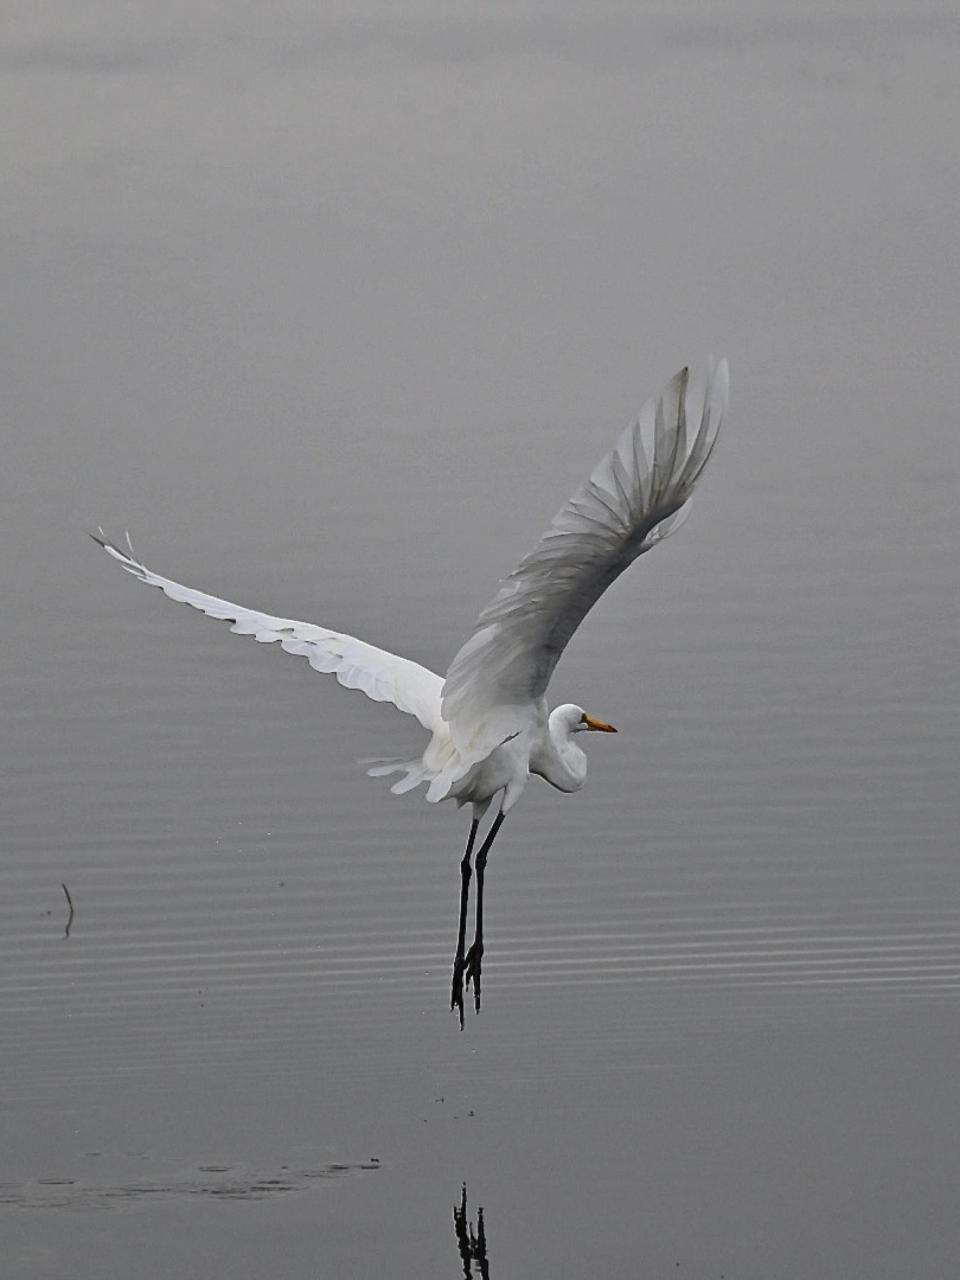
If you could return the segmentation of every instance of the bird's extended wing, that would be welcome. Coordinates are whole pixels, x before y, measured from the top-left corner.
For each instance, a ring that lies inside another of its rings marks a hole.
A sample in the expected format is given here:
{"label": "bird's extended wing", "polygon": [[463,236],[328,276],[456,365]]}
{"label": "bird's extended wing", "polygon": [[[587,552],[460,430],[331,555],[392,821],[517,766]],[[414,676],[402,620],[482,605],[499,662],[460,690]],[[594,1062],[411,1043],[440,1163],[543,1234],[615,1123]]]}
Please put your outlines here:
{"label": "bird's extended wing", "polygon": [[136,559],[128,538],[128,554],[109,542],[101,531],[93,539],[127,571],[146,584],[160,588],[170,599],[187,604],[211,617],[232,621],[231,631],[252,636],[260,643],[279,641],[282,649],[289,653],[305,656],[314,670],[336,674],[338,681],[347,688],[360,689],[373,700],[391,702],[401,710],[415,716],[425,728],[434,732],[443,729],[440,713],[441,677],[416,663],[351,637],[308,623],[266,615],[200,592],[156,574]]}
{"label": "bird's extended wing", "polygon": [[[464,768],[530,724],[531,704],[542,698],[559,656],[584,617],[603,592],[638,556],[652,548],[677,526],[678,517],[712,451],[728,401],[729,381],[727,361],[709,362],[705,383],[696,388],[683,368],[660,394],[644,406],[635,425],[625,431],[614,449],[553,519],[552,525],[503,582],[496,596],[482,611],[470,637],[454,657],[443,686],[442,711]],[[649,456],[643,437],[652,443]]]}

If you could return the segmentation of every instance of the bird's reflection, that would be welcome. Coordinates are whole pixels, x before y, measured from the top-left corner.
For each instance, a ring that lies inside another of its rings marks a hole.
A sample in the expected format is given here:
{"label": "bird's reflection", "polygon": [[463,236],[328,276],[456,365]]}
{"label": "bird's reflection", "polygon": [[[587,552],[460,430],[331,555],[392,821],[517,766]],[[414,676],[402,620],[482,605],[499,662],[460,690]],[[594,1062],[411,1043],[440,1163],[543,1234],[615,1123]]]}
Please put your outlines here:
{"label": "bird's reflection", "polygon": [[476,1230],[468,1219],[467,1212],[467,1195],[466,1184],[462,1184],[460,1204],[453,1207],[453,1220],[464,1280],[489,1280],[490,1274],[487,1257],[484,1219],[482,1206],[477,1209]]}

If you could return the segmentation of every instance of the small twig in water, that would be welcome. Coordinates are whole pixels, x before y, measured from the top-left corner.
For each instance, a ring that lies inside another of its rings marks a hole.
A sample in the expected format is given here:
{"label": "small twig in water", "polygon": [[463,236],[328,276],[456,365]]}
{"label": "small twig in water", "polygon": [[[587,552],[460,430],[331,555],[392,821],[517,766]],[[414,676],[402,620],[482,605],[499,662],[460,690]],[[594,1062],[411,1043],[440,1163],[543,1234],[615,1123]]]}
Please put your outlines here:
{"label": "small twig in water", "polygon": [[61,886],[64,892],[68,906],[69,912],[65,927],[64,937],[69,938],[71,928],[75,913],[75,907],[70,893],[65,883],[61,882]]}

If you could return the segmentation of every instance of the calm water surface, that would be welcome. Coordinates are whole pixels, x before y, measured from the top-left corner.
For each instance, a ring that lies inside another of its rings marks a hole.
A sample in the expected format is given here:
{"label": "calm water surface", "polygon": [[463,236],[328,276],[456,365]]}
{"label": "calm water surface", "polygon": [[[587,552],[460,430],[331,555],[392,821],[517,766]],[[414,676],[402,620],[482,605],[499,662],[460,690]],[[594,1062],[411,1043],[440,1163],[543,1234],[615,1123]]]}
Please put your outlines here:
{"label": "calm water surface", "polygon": [[[413,5],[403,22],[370,5],[338,20],[290,1],[275,16],[207,1],[126,24],[119,14],[26,6],[1,49],[7,117],[16,124],[5,238],[4,599],[0,937],[0,1209],[4,1278],[493,1277],[945,1277],[957,1268],[960,960],[958,586],[956,139],[957,26],[945,13],[827,7],[788,21],[775,6],[736,5],[708,23],[697,10],[493,9],[482,19]],[[591,743],[588,787],[571,798],[534,783],[498,841],[488,870],[484,1010],[460,1032],[447,1007],[465,817],[366,780],[357,759],[416,750],[419,727],[287,658],[144,590],[98,553],[83,531],[127,527],[151,567],[231,600],[355,633],[443,670],[483,601],[651,390],[709,347],[731,357],[734,408],[687,527],[615,586],[575,638],[550,691],[618,724],[619,737]]]}

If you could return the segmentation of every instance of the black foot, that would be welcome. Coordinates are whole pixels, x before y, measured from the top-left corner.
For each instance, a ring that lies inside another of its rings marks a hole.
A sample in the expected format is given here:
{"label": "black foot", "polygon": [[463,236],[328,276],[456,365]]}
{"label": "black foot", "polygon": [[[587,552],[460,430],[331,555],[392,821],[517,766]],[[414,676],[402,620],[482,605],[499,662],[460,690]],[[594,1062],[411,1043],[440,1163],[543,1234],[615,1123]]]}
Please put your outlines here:
{"label": "black foot", "polygon": [[483,942],[475,941],[468,950],[464,966],[464,974],[468,990],[472,982],[474,993],[474,1005],[476,1013],[480,1013],[481,997],[481,974],[483,950]]}
{"label": "black foot", "polygon": [[458,1012],[461,1031],[464,1025],[464,977],[466,963],[461,953],[454,960],[451,993],[450,1010]]}

